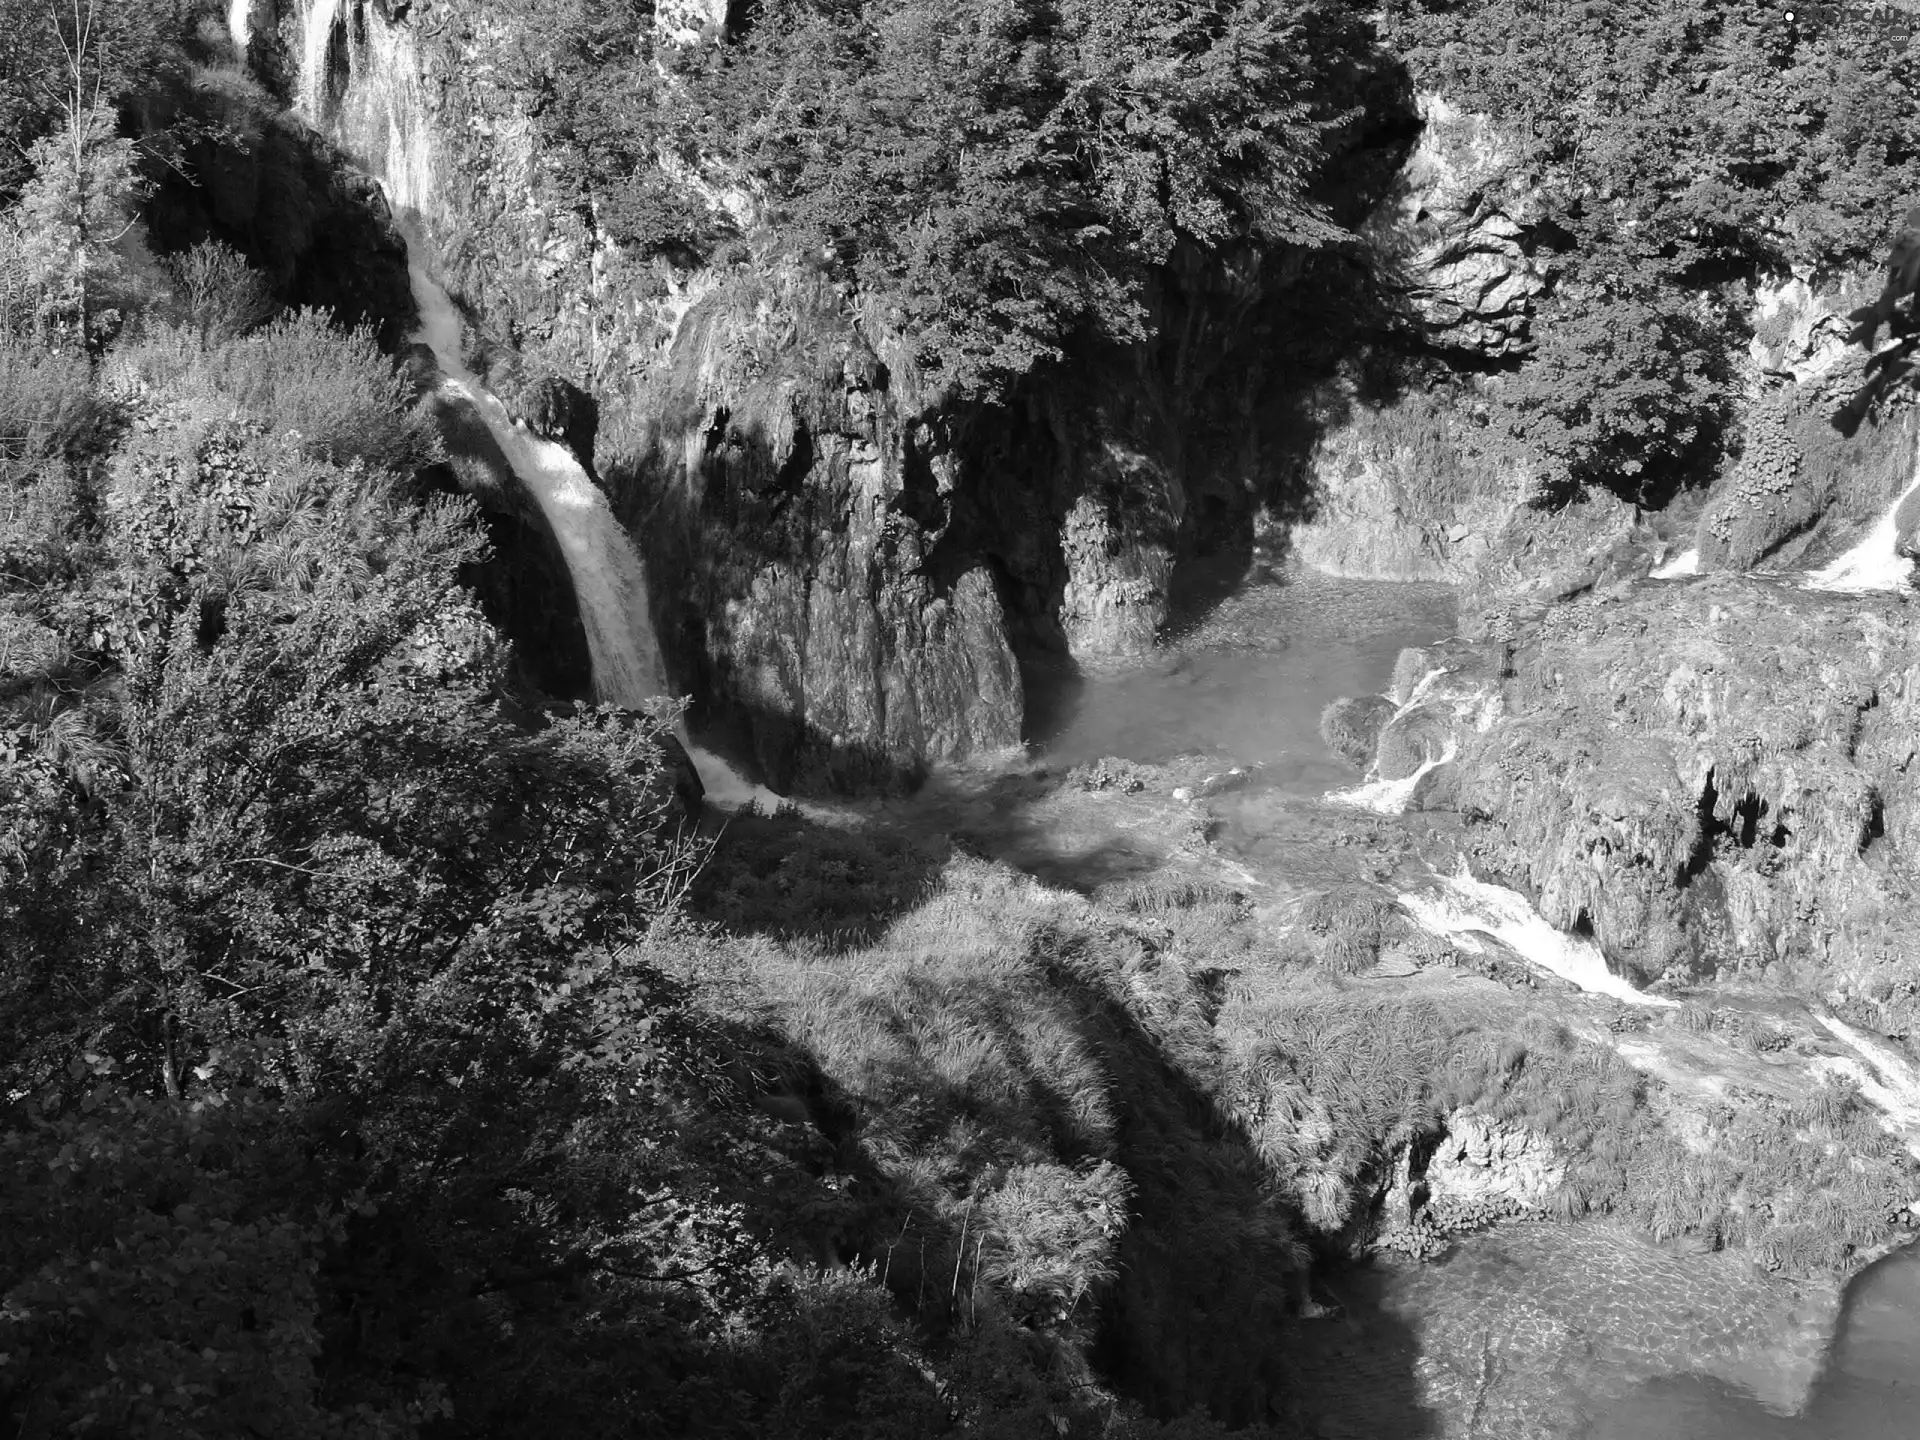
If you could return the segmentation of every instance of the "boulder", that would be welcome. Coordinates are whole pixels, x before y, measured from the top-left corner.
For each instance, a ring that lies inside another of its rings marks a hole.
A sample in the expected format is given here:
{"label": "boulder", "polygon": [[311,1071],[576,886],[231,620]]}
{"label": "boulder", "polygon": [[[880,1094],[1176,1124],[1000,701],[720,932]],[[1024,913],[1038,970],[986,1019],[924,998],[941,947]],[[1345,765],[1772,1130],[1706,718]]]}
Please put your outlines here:
{"label": "boulder", "polygon": [[544,375],[525,387],[516,398],[513,408],[515,416],[533,433],[566,445],[589,471],[593,468],[595,443],[599,422],[599,405],[592,395],[567,380],[551,375]]}

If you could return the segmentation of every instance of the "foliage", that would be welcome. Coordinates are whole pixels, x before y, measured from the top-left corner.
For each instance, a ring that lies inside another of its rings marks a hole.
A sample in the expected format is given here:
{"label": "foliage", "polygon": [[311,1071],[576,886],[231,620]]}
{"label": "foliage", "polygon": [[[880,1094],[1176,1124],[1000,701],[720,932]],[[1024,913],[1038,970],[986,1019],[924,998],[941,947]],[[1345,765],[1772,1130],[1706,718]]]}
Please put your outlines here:
{"label": "foliage", "polygon": [[[1087,333],[1125,340],[1146,334],[1145,278],[1180,245],[1320,246],[1340,237],[1310,195],[1325,118],[1317,60],[1346,22],[1310,3],[951,6],[916,0],[880,0],[851,7],[764,4],[722,45],[657,39],[651,12],[573,4],[543,23],[524,71],[551,96],[542,119],[577,150],[582,174],[628,244],[681,256],[708,248],[713,232],[771,225],[794,252],[814,257],[851,286],[938,390],[991,392]],[[667,199],[667,181],[710,194],[714,210],[704,218]]]}
{"label": "foliage", "polygon": [[412,1412],[357,1407],[331,1412],[316,1401],[315,1363],[320,1349],[314,1276],[326,1244],[340,1239],[345,1215],[330,1206],[311,1214],[281,1178],[300,1165],[272,1105],[259,1093],[240,1089],[187,1108],[127,1091],[110,1079],[112,1064],[97,1056],[78,1067],[95,1072],[80,1104],[34,1114],[0,1136],[0,1277],[19,1277],[0,1297],[0,1397],[17,1396],[19,1433],[236,1434],[252,1431],[302,1437],[389,1437],[415,1434],[414,1421],[437,1408],[430,1391]]}
{"label": "foliage", "polygon": [[1650,264],[1673,276],[1732,262],[1821,266],[1879,257],[1888,197],[1920,189],[1920,120],[1901,43],[1892,41],[1871,6],[1791,7],[1697,0],[1539,5],[1526,0],[1392,0],[1379,19],[1382,41],[1406,58],[1419,80],[1469,108],[1495,115],[1525,149],[1523,162],[1547,180],[1552,219],[1574,236],[1589,276],[1637,273]]}
{"label": "foliage", "polygon": [[118,248],[134,229],[136,204],[142,189],[136,170],[133,142],[117,137],[112,109],[98,103],[73,107],[59,129],[35,143],[28,155],[33,170],[10,222],[20,227],[28,279],[41,292],[39,323],[62,324],[70,307],[78,335],[90,345],[110,317],[97,314],[98,292],[124,268]]}
{"label": "foliage", "polygon": [[207,343],[198,332],[150,322],[120,360],[142,386],[164,392],[208,420],[250,420],[276,435],[296,435],[305,453],[341,464],[359,463],[402,472],[430,461],[437,446],[428,421],[413,408],[408,384],[365,327],[342,332],[323,311],[302,308],[226,343]]}
{"label": "foliage", "polygon": [[200,242],[167,263],[182,307],[204,345],[243,335],[268,322],[277,307],[264,276],[249,266],[238,252],[216,240]]}
{"label": "foliage", "polygon": [[1549,460],[1548,500],[1590,483],[1657,506],[1726,424],[1728,378],[1744,335],[1714,292],[1723,281],[1757,274],[1855,265],[1883,254],[1892,197],[1920,189],[1920,131],[1909,68],[1871,6],[1803,7],[1736,5],[1723,0],[1538,5],[1527,0],[1394,0],[1378,16],[1382,42],[1404,57],[1418,84],[1492,117],[1517,151],[1517,171],[1537,187],[1538,235],[1556,291],[1536,323],[1539,351],[1508,384],[1497,418]]}
{"label": "foliage", "polygon": [[1509,428],[1551,463],[1544,491],[1563,496],[1583,485],[1599,485],[1648,504],[1663,501],[1662,485],[1704,441],[1715,439],[1729,405],[1725,359],[1719,339],[1726,327],[1706,325],[1672,297],[1607,294],[1568,304],[1546,318],[1537,352],[1499,394]]}
{"label": "foliage", "polygon": [[10,143],[0,148],[0,197],[14,198],[32,173],[27,157],[37,141],[71,119],[67,103],[75,93],[114,110],[154,94],[185,73],[188,45],[200,19],[221,9],[213,0],[23,0],[0,0],[0,134]]}

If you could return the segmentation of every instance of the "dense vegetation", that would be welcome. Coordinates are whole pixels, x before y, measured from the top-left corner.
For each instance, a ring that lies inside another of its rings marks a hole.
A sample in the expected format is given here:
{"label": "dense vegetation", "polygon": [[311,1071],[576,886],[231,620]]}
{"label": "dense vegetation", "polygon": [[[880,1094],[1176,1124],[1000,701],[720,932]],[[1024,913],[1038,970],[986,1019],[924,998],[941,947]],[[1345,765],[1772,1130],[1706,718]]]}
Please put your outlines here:
{"label": "dense vegetation", "polygon": [[1502,419],[1548,459],[1557,477],[1657,497],[1710,456],[1730,416],[1737,354],[1745,345],[1736,282],[1802,269],[1829,275],[1882,257],[1904,197],[1920,191],[1920,119],[1905,34],[1888,7],[1729,3],[1725,0],[1533,3],[1529,0],[1392,0],[1378,20],[1382,44],[1406,63],[1418,86],[1496,118],[1544,207],[1536,235],[1553,274],[1553,295],[1536,326],[1538,349],[1502,394]]}
{"label": "dense vegetation", "polygon": [[[1178,879],[1067,894],[958,850],[750,816],[715,844],[675,801],[661,722],[530,694],[460,576],[485,556],[472,509],[421,484],[437,445],[371,333],[275,303],[268,280],[216,243],[156,259],[138,228],[141,197],[196,130],[154,97],[218,49],[217,6],[160,0],[93,11],[94,33],[17,0],[0,5],[7,306],[0,318],[0,1416],[17,1434],[777,1436],[1204,1436],[1213,1422],[1165,1417],[1204,1401],[1229,1421],[1270,1421],[1310,1257],[1364,1245],[1390,1161],[1460,1108],[1532,1125],[1577,1156],[1556,1207],[1749,1246],[1781,1269],[1817,1269],[1880,1237],[1909,1173],[1849,1092],[1833,1087],[1790,1117],[1717,1116],[1702,1149],[1685,1150],[1611,1052],[1512,1014],[1374,1003],[1356,985],[1394,924],[1368,896],[1335,896],[1283,945],[1237,896]],[[503,4],[523,25],[530,77],[623,240],[681,258],[785,246],[913,342],[934,385],[987,394],[1081,337],[1142,335],[1151,278],[1176,250],[1317,246],[1340,238],[1312,190],[1351,35],[1336,6],[765,4],[720,43],[656,49],[647,7]],[[1706,201],[1647,183],[1647,150],[1601,154],[1618,114],[1661,111],[1608,80],[1592,135],[1543,110],[1542,163],[1638,198],[1658,245],[1620,238],[1568,199],[1567,319],[1552,318],[1515,403],[1530,436],[1577,474],[1622,473],[1684,443],[1715,363],[1678,294],[1712,266],[1833,255],[1867,212],[1801,126],[1779,134],[1777,173],[1722,176],[1734,219],[1693,236]],[[1438,12],[1393,10],[1388,36],[1491,107],[1500,76],[1446,50]],[[661,155],[740,185],[756,219],[734,233],[661,179]],[[1614,30],[1597,17],[1565,56],[1513,6],[1526,63],[1612,65]],[[1776,226],[1758,193],[1810,195],[1802,219]],[[1910,162],[1892,139],[1863,187]],[[1672,38],[1635,10],[1642,45]],[[1794,1187],[1799,1209],[1754,1204]]]}
{"label": "dense vegetation", "polygon": [[[526,82],[542,90],[542,123],[576,155],[578,181],[622,243],[683,258],[728,253],[724,242],[803,255],[858,292],[865,317],[903,340],[935,389],[989,394],[1088,334],[1129,341],[1146,334],[1148,277],[1181,244],[1217,250],[1323,245],[1341,236],[1312,192],[1332,111],[1327,78],[1355,36],[1338,8],[1304,0],[1257,4],[1118,3],[950,4],[911,0],[827,6],[778,0],[746,9],[736,30],[685,44],[656,32],[652,5],[539,7],[540,25],[527,28]],[[697,174],[732,213],[701,204],[686,182]]]}

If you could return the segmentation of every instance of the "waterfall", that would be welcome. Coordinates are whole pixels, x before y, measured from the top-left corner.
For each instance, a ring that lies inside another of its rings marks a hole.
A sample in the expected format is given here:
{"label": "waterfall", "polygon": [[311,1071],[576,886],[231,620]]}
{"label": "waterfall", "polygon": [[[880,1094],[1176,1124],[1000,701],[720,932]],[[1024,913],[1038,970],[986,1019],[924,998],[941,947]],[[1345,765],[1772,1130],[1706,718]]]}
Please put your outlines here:
{"label": "waterfall", "polygon": [[634,709],[667,693],[650,619],[643,563],[603,495],[567,447],[535,435],[510,417],[504,405],[465,367],[461,355],[461,319],[446,292],[427,273],[417,244],[409,243],[409,277],[423,322],[418,338],[432,350],[446,378],[443,387],[469,402],[481,417],[515,473],[537,503],[559,545],[573,581],[590,651],[596,697],[607,703]]}
{"label": "waterfall", "polygon": [[1880,1111],[1887,1126],[1907,1139],[1910,1151],[1920,1158],[1920,1068],[1885,1044],[1829,1014],[1816,1014],[1817,1021],[1832,1035],[1854,1053],[1852,1059],[1830,1060],[1822,1068],[1850,1077],[1859,1085],[1863,1098]]}
{"label": "waterfall", "polygon": [[1419,783],[1429,772],[1456,758],[1457,746],[1450,739],[1441,755],[1426,757],[1412,774],[1396,780],[1377,779],[1349,789],[1329,793],[1325,797],[1326,801],[1367,809],[1382,815],[1399,815],[1404,813]]}
{"label": "waterfall", "polygon": [[[429,272],[416,228],[435,209],[433,121],[410,32],[371,15],[363,26],[345,24],[339,0],[305,0],[297,106],[310,124],[329,135],[353,161],[380,181],[407,241],[409,280],[422,323],[416,338],[431,350],[444,376],[443,389],[471,404],[547,522],[570,574],[587,639],[596,699],[635,710],[668,694],[649,609],[644,563],[601,491],[566,447],[529,432],[465,365],[462,356],[463,320],[448,294]],[[729,809],[751,802],[771,811],[785,802],[764,787],[751,785],[718,758],[687,744],[710,802]],[[344,94],[330,97],[329,61],[343,27],[350,76]],[[233,16],[240,16],[245,0],[236,0]]]}
{"label": "waterfall", "polygon": [[1400,894],[1399,902],[1417,922],[1431,933],[1476,953],[1485,953],[1487,937],[1503,943],[1535,965],[1591,993],[1606,995],[1629,1004],[1653,1007],[1673,1007],[1677,1001],[1644,994],[1610,970],[1597,943],[1554,928],[1520,893],[1473,878],[1463,867],[1459,875],[1440,877],[1432,894]]}
{"label": "waterfall", "polygon": [[[436,197],[431,111],[410,32],[369,15],[363,24],[349,24],[338,0],[305,0],[297,106],[305,119],[335,142],[361,168],[380,178],[396,211],[431,213]],[[351,82],[336,104],[330,95],[329,62],[337,35],[345,47]],[[236,14],[246,0],[235,0]]]}
{"label": "waterfall", "polygon": [[1849,593],[1904,590],[1912,581],[1913,562],[1899,553],[1903,517],[1920,486],[1920,472],[1915,479],[1860,542],[1825,568],[1809,573],[1805,582],[1808,588]]}
{"label": "waterfall", "polygon": [[302,33],[301,64],[297,89],[298,107],[307,120],[318,128],[324,128],[328,62],[334,28],[343,23],[339,14],[339,0],[308,0]]}
{"label": "waterfall", "polygon": [[1691,577],[1700,574],[1700,555],[1697,547],[1692,547],[1666,560],[1650,572],[1650,578],[1660,580]]}
{"label": "waterfall", "polygon": [[230,0],[228,12],[228,28],[230,37],[243,62],[247,54],[251,40],[253,0]]}
{"label": "waterfall", "polygon": [[[587,638],[597,700],[632,710],[668,694],[650,614],[644,562],[598,487],[567,448],[529,432],[465,365],[461,355],[462,319],[445,290],[428,274],[417,238],[408,235],[409,281],[423,322],[415,338],[432,351],[444,375],[443,388],[473,405],[520,482],[534,499],[555,536],[571,578]],[[682,732],[680,737],[702,780],[708,802],[726,810],[752,803],[769,813],[787,802],[763,786],[754,786],[716,756],[693,745]]]}

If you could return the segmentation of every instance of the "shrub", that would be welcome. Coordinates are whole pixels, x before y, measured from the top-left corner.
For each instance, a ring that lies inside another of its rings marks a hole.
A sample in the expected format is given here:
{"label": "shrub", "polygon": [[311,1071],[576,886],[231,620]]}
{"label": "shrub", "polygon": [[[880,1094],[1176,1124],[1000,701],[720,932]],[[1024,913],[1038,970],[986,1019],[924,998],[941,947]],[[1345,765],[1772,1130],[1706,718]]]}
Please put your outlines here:
{"label": "shrub", "polygon": [[268,322],[278,308],[265,276],[250,266],[238,252],[218,240],[201,242],[166,263],[176,288],[176,298],[189,324],[197,332],[203,345],[225,342],[245,334]]}
{"label": "shrub", "polygon": [[13,337],[0,336],[0,457],[12,475],[50,461],[89,458],[102,453],[115,434],[117,416],[112,403],[95,388],[88,363],[81,354],[49,352]]}
{"label": "shrub", "polygon": [[438,452],[430,422],[414,408],[406,379],[380,351],[370,329],[340,330],[322,310],[302,309],[239,338],[202,346],[196,335],[164,326],[151,326],[130,349],[125,363],[158,394],[182,399],[205,418],[246,418],[277,434],[296,435],[308,453],[343,464],[357,460],[379,469],[405,472],[429,462]]}

